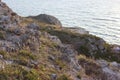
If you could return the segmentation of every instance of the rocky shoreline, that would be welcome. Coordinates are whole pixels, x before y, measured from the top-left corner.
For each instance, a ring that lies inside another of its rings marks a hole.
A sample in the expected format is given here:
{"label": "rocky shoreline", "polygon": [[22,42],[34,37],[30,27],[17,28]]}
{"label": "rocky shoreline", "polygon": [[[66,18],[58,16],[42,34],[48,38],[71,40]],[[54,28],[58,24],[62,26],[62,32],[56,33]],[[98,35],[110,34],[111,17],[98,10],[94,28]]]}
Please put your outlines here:
{"label": "rocky shoreline", "polygon": [[18,15],[14,12],[4,3],[0,1],[0,80],[120,80],[120,46],[118,45],[113,45],[109,44],[101,38],[98,37],[94,35],[89,34],[89,32],[82,28],[76,27],[73,28],[69,27],[62,27],[61,23],[58,19],[53,16],[45,14],[41,14],[37,16],[31,16],[24,18]]}

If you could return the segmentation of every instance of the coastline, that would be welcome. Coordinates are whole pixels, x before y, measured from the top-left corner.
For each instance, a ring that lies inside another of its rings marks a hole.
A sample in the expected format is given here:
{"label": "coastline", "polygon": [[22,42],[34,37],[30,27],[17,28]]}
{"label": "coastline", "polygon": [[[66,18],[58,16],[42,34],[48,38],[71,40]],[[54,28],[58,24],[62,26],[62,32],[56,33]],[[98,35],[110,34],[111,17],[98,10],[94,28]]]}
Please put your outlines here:
{"label": "coastline", "polygon": [[[111,11],[116,11],[113,9],[114,10],[109,9],[112,7],[109,6],[113,6],[114,7],[114,5],[112,5],[108,4],[108,6],[106,5],[109,1],[109,0],[100,1],[94,0],[88,0],[88,2],[86,2],[91,4],[87,5],[85,6],[87,7],[80,6],[80,5],[82,4],[86,4],[87,3],[76,3],[74,4],[79,4],[78,6],[82,9],[82,11],[76,7],[76,10],[75,7],[76,5],[69,5],[68,3],[70,2],[72,4],[69,0],[63,1],[58,2],[59,1],[52,1],[60,3],[54,7],[55,6],[47,6],[46,4],[42,4],[41,1],[41,0],[36,3],[37,2],[34,2],[32,3],[36,5],[29,4],[29,1],[23,1],[25,0],[18,1],[10,0],[12,1],[4,0],[9,6],[10,7],[17,13],[19,13],[20,16],[26,16],[33,15],[44,14],[44,13],[52,15],[60,19],[60,20],[64,26],[72,27],[76,26],[80,26],[84,28],[90,32],[90,34],[96,35],[102,38],[111,44],[120,44],[119,37],[119,30],[120,30],[118,26],[119,26],[119,8],[118,11],[114,13],[118,13],[118,16],[115,16],[117,15],[111,13]],[[66,6],[70,6],[67,9],[60,5],[61,3],[62,2],[66,2]],[[97,10],[96,9],[97,5],[99,7],[98,9],[104,13],[106,14],[99,14],[101,13]],[[82,2],[86,0],[80,0],[82,1],[77,0],[73,0],[73,2]],[[52,2],[46,1],[48,2],[42,1],[44,3],[52,4]],[[116,1],[110,1],[112,4],[116,4],[117,5]],[[92,8],[88,7],[86,6],[91,6],[90,5],[95,6]],[[92,1],[93,2],[97,3],[94,5],[92,5]],[[56,9],[54,8],[58,7],[61,9]],[[94,13],[91,10],[90,12],[91,8],[93,11],[96,10]],[[110,11],[111,15],[110,15],[106,13],[109,13]],[[40,3],[43,6],[39,6]],[[111,7],[110,8],[108,8],[106,9],[106,7]],[[116,9],[120,7],[115,7]],[[33,12],[31,12],[32,10],[30,9],[33,9]],[[23,4],[26,3],[27,3],[27,5]],[[73,7],[73,8],[70,7],[74,6]],[[102,3],[104,4],[99,4]],[[107,6],[105,7],[102,6]],[[103,8],[102,10],[101,7]],[[104,10],[105,8],[106,10]],[[15,5],[12,5],[13,4]],[[68,9],[69,8],[71,9]],[[87,8],[87,11],[86,9]],[[76,12],[77,11],[79,12]]]}
{"label": "coastline", "polygon": [[0,3],[0,80],[32,80],[120,80],[120,50],[120,46],[118,45],[113,45],[109,44],[103,39],[94,35],[89,34],[89,32],[82,28],[77,27],[73,28],[63,27],[61,23],[56,17],[49,15],[45,14],[41,14],[37,16],[27,17],[27,18],[19,16],[8,7],[5,3],[1,2]]}

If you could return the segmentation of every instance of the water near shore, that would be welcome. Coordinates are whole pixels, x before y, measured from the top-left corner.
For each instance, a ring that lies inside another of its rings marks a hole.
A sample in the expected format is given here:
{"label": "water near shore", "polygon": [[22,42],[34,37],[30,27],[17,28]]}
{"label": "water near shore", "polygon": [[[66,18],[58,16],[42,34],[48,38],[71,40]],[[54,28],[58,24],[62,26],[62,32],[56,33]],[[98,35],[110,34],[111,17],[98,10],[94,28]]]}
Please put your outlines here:
{"label": "water near shore", "polygon": [[100,37],[105,39],[107,42],[115,44],[120,44],[120,0],[58,0],[33,0],[2,0],[5,2],[16,12],[20,15],[23,16],[37,15],[43,13],[49,14],[54,16],[60,19],[63,25],[66,26],[79,26],[84,28],[89,31],[90,31],[91,34],[94,34]]}

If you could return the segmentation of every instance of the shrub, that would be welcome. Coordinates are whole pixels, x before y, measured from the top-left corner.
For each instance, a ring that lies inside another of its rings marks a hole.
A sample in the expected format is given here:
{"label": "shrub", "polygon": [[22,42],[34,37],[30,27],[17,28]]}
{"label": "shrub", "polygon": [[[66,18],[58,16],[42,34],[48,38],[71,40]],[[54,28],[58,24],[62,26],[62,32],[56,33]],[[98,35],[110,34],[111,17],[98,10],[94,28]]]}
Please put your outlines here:
{"label": "shrub", "polygon": [[79,46],[81,47],[77,49],[77,51],[82,53],[87,56],[91,56],[87,47],[85,46]]}
{"label": "shrub", "polygon": [[0,56],[1,54],[4,59],[8,59],[10,57],[9,53],[5,52],[7,51],[2,51],[1,49],[0,54]]}
{"label": "shrub", "polygon": [[16,65],[9,65],[2,70],[0,70],[0,80],[41,80],[39,78],[39,74],[37,70],[33,69],[28,70],[23,67],[24,66]]}
{"label": "shrub", "polygon": [[36,61],[38,59],[37,55],[30,52],[26,50],[21,50],[17,53],[12,53],[11,56],[14,62],[19,63],[17,64],[23,65],[29,67],[34,67],[34,63],[33,65],[31,61]]}
{"label": "shrub", "polygon": [[20,52],[19,50],[19,55],[29,59],[31,59],[35,60],[37,56],[34,54],[33,54],[30,52],[26,50],[21,50]]}
{"label": "shrub", "polygon": [[39,75],[40,74],[36,71],[38,70],[32,69],[25,75],[25,79],[28,80],[40,80]]}
{"label": "shrub", "polygon": [[1,54],[4,58],[6,56],[7,52],[3,51],[0,51],[0,56]]}

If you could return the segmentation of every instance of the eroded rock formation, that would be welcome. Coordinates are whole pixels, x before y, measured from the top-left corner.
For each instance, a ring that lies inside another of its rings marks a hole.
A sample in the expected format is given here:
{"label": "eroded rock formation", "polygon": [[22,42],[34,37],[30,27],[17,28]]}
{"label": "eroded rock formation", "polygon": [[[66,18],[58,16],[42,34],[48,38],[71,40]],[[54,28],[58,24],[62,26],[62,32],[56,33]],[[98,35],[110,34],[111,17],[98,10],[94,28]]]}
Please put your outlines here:
{"label": "eroded rock formation", "polygon": [[34,17],[24,18],[19,16],[14,12],[4,3],[0,1],[0,80],[54,80],[120,80],[120,63],[119,65],[120,59],[120,49],[119,45],[111,45],[107,43],[102,39],[93,35],[90,35],[89,32],[83,29],[79,28],[64,28],[59,20],[55,17],[43,14]]}

